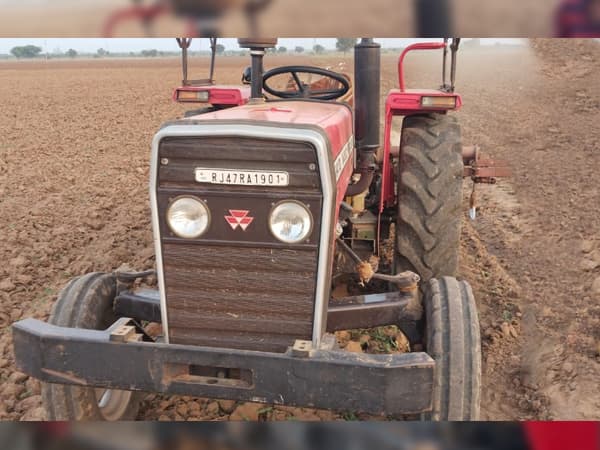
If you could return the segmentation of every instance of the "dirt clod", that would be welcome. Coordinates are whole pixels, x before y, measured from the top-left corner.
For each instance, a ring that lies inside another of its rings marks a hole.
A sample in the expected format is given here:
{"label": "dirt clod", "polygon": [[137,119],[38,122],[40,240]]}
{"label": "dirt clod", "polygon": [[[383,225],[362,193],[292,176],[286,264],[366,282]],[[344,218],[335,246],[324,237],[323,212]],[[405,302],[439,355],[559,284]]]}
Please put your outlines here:
{"label": "dirt clod", "polygon": [[592,293],[596,294],[600,294],[600,276],[597,276],[592,283],[591,288]]}
{"label": "dirt clod", "polygon": [[583,253],[590,253],[594,248],[594,241],[590,240],[583,240],[581,243],[581,249]]}
{"label": "dirt clod", "polygon": [[588,272],[592,271],[598,267],[600,266],[600,262],[588,259],[584,259],[581,263],[581,269],[584,271]]}
{"label": "dirt clod", "polygon": [[219,411],[219,406],[218,402],[214,401],[215,402],[210,402],[206,407],[206,413],[211,416],[213,416],[218,415]]}
{"label": "dirt clod", "polygon": [[360,343],[355,341],[349,341],[345,347],[345,350],[351,352],[358,353],[362,353],[363,351],[362,347]]}
{"label": "dirt clod", "polygon": [[46,420],[46,413],[44,408],[39,406],[32,409],[27,410],[23,416],[21,417],[21,421],[39,421]]}
{"label": "dirt clod", "polygon": [[0,290],[8,292],[12,292],[16,287],[14,283],[9,279],[5,279],[5,280],[0,281]]}
{"label": "dirt clod", "polygon": [[500,327],[503,335],[504,335],[505,338],[512,337],[511,326],[509,323],[505,322],[503,322]]}
{"label": "dirt clod", "polygon": [[229,414],[233,412],[236,407],[236,402],[232,400],[218,400],[218,403],[220,408],[224,413]]}
{"label": "dirt clod", "polygon": [[235,408],[235,409],[230,416],[230,420],[239,421],[258,421],[260,412],[266,406],[256,403],[244,403]]}

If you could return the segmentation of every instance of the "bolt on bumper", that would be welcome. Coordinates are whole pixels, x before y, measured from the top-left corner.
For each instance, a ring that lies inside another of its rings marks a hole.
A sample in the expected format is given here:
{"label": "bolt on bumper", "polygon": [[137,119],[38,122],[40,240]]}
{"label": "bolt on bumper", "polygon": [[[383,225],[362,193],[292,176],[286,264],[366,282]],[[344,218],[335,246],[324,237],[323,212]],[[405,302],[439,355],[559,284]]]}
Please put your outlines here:
{"label": "bolt on bumper", "polygon": [[352,353],[340,350],[313,349],[308,352],[294,352],[291,346],[285,354],[148,342],[141,339],[120,338],[119,331],[129,330],[126,334],[131,335],[130,319],[122,318],[105,331],[59,327],[33,319],[27,319],[13,324],[13,341],[17,367],[24,372],[44,382],[113,389],[134,390],[191,396],[228,399],[293,406],[393,415],[422,413],[431,409],[434,361],[427,353],[415,353],[380,355]]}

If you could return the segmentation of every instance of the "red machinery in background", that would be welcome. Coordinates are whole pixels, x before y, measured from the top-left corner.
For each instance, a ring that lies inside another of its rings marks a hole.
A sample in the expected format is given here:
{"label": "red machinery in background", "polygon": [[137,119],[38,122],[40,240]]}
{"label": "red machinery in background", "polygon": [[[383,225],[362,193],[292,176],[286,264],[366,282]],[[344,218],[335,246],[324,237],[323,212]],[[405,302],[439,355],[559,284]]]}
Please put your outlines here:
{"label": "red machinery in background", "polygon": [[600,450],[600,422],[525,422],[523,426],[525,433],[526,439],[531,450]]}

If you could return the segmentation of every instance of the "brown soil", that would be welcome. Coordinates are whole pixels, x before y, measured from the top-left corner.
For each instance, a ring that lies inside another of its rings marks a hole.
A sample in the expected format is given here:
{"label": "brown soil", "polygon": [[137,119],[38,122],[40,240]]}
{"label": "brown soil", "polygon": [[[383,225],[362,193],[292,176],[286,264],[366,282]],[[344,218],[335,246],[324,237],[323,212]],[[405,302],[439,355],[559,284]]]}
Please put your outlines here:
{"label": "brown soil", "polygon": [[[476,222],[464,221],[461,275],[472,283],[480,310],[484,357],[483,419],[567,418],[572,419],[599,419],[600,401],[596,386],[600,375],[600,190],[594,177],[600,164],[600,129],[596,120],[600,112],[600,49],[593,43],[536,41],[535,53],[528,48],[471,50],[460,55],[457,79],[465,104],[460,114],[465,143],[479,143],[487,154],[511,160],[514,175],[495,186],[479,186],[479,213]],[[170,90],[180,79],[178,60],[90,60],[0,63],[0,97],[4,112],[0,117],[0,261],[0,409],[0,419],[43,419],[38,382],[14,369],[9,324],[25,317],[47,318],[57,293],[70,277],[94,270],[110,271],[125,263],[140,270],[154,266],[147,189],[150,138],[162,122],[182,114],[185,108],[170,101]],[[313,420],[369,418],[362,415],[178,397],[149,394],[144,402],[139,419],[234,419]],[[439,60],[432,55],[409,57],[409,84],[438,85]],[[220,60],[216,78],[236,84],[247,61],[239,57]],[[267,57],[268,66],[296,63],[336,65],[335,57]],[[383,93],[395,85],[396,55],[383,55]]]}

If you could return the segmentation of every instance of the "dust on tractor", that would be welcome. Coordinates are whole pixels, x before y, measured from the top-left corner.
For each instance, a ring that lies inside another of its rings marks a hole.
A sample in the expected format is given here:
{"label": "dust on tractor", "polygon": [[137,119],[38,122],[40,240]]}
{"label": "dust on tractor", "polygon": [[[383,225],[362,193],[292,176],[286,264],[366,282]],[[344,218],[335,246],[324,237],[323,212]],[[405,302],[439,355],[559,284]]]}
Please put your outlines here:
{"label": "dust on tractor", "polygon": [[[480,408],[481,356],[477,308],[468,282],[456,280],[461,222],[463,178],[490,183],[507,172],[501,164],[482,160],[476,147],[463,147],[455,113],[462,101],[453,88],[459,39],[409,45],[398,58],[398,88],[390,91],[385,101],[384,138],[380,146],[380,44],[364,38],[354,48],[354,77],[315,66],[286,66],[263,72],[264,51],[276,45],[276,39],[239,39],[239,45],[250,49],[251,67],[244,72],[242,86],[216,85],[213,81],[215,39],[209,78],[191,81],[187,73],[189,39],[181,38],[184,81],[174,92],[174,100],[200,106],[183,118],[163,124],[152,141],[149,189],[157,270],[142,272],[89,273],[72,280],[61,292],[48,322],[28,318],[12,325],[16,363],[22,371],[43,381],[43,398],[49,419],[130,419],[135,417],[143,391],[160,393],[432,419],[477,420]],[[368,329],[395,324],[406,338],[408,351],[379,354],[345,351],[336,340],[336,331]],[[405,88],[404,57],[413,50],[442,50],[443,54],[442,87],[430,90]],[[403,116],[399,146],[391,146],[393,117]],[[139,287],[139,280],[155,274],[159,288]],[[162,324],[158,332],[150,333],[148,324]],[[446,77],[448,52],[450,79]]]}

